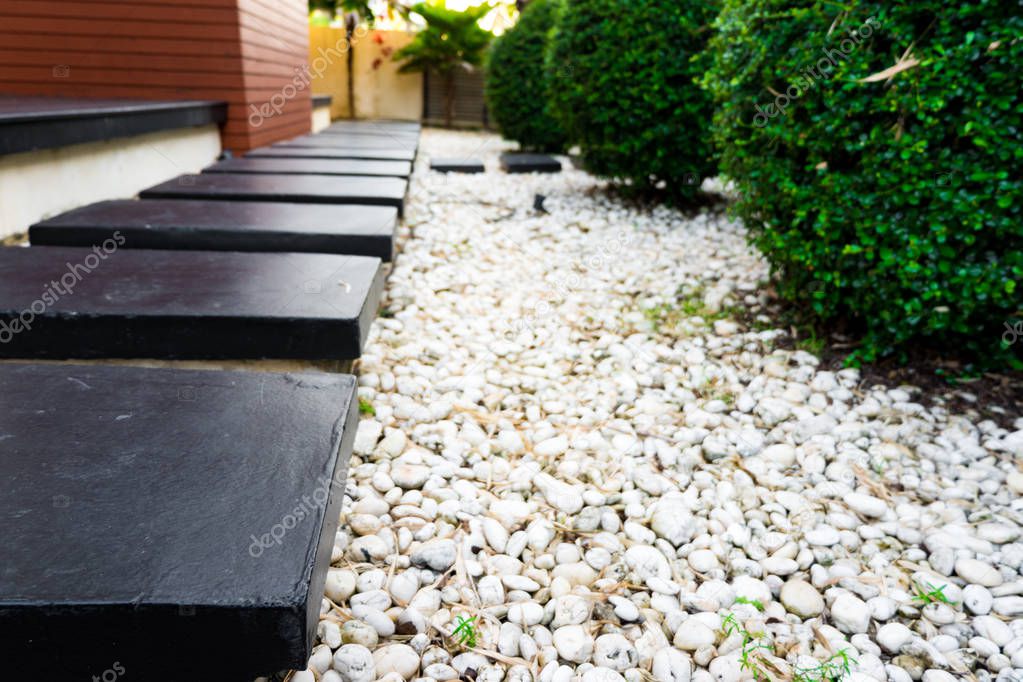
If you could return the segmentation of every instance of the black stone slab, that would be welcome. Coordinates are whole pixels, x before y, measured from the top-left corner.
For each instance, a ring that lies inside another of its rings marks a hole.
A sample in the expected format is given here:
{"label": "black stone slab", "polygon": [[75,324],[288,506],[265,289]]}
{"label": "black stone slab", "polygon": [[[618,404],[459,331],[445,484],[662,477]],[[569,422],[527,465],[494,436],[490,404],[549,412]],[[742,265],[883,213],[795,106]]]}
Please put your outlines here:
{"label": "black stone slab", "polygon": [[333,131],[329,129],[325,129],[311,135],[329,137],[345,137],[358,139],[379,140],[389,140],[402,146],[409,145],[417,146],[420,137],[418,133],[385,133],[373,130],[355,131]]}
{"label": "black stone slab", "polygon": [[556,173],[562,170],[561,162],[552,156],[541,154],[515,153],[513,154],[502,154],[500,158],[501,168],[508,173],[528,173],[532,172],[545,173]]}
{"label": "black stone slab", "polygon": [[325,130],[340,131],[381,130],[391,132],[396,132],[417,133],[421,132],[422,127],[419,122],[411,121],[379,120],[366,119],[368,120],[340,120],[332,122]]}
{"label": "black stone slab", "polygon": [[322,147],[336,147],[366,150],[381,149],[405,149],[415,151],[418,144],[418,139],[404,139],[387,136],[347,134],[335,134],[317,133],[294,138],[286,141],[289,144],[299,146]]}
{"label": "black stone slab", "polygon": [[378,138],[395,140],[404,143],[418,144],[420,133],[417,131],[407,131],[389,130],[376,128],[346,129],[337,129],[328,127],[317,132],[313,135],[360,137],[374,139]]}
{"label": "black stone slab", "polygon": [[124,248],[269,252],[315,252],[369,256],[391,261],[394,251],[394,238],[398,217],[396,208],[380,206],[311,204],[173,199],[108,200],[79,208],[38,223],[28,228],[31,245],[92,247],[121,234]]}
{"label": "black stone slab", "polygon": [[41,670],[59,671],[61,679],[247,680],[283,669],[304,667],[312,645],[341,504],[357,416],[354,377],[336,374],[198,371],[104,366],[0,363],[0,435],[0,516],[3,520],[4,556],[0,580],[0,635],[5,679],[36,679]]}
{"label": "black stone slab", "polygon": [[141,198],[176,198],[263,201],[294,203],[354,204],[395,206],[401,214],[408,183],[406,179],[386,177],[307,175],[283,174],[212,173],[195,175],[184,175],[139,192]]}
{"label": "black stone slab", "polygon": [[442,172],[449,172],[470,174],[481,173],[485,172],[483,160],[470,158],[431,158],[430,163],[431,170]]}
{"label": "black stone slab", "polygon": [[350,359],[358,356],[379,302],[384,278],[378,258],[306,253],[254,253],[154,250],[111,250],[112,243],[105,250],[62,247],[0,248],[0,357],[12,358],[309,359]]}
{"label": "black stone slab", "polygon": [[326,146],[307,146],[303,144],[296,145],[284,143],[280,143],[271,146],[255,149],[246,153],[246,158],[304,158],[390,160],[412,162],[416,156],[415,149],[403,148],[376,149]]}
{"label": "black stone slab", "polygon": [[[96,99],[19,95],[0,95],[0,155],[52,148],[144,134],[158,131],[221,123],[226,120],[227,103],[212,101],[163,101],[116,99]],[[54,78],[61,78],[60,73],[70,73],[68,65],[54,65]]]}
{"label": "black stone slab", "polygon": [[204,169],[204,173],[226,172],[237,173],[275,173],[309,175],[380,176],[408,178],[411,174],[411,163],[406,161],[338,159],[257,158],[233,158],[218,162]]}

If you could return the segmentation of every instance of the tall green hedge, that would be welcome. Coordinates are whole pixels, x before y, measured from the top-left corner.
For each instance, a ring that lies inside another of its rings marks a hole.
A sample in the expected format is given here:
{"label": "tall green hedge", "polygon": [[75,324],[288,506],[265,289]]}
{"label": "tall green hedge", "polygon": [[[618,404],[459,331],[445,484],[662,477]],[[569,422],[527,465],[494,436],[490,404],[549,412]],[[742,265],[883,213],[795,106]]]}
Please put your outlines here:
{"label": "tall green hedge", "polygon": [[[736,182],[740,195],[737,208],[777,273],[782,293],[793,300],[809,300],[815,314],[824,321],[857,320],[865,337],[859,355],[865,359],[910,347],[918,340],[971,349],[988,358],[1006,349],[1001,336],[1023,311],[1023,15],[1017,1],[914,2],[726,0],[709,51],[714,63],[704,82],[716,100],[715,128],[723,172]],[[1023,348],[1022,338],[1010,354]]]}
{"label": "tall green hedge", "polygon": [[687,200],[695,194],[703,178],[715,173],[709,134],[711,97],[693,82],[703,69],[693,60],[705,47],[716,11],[717,2],[680,2],[676,0],[565,0],[551,44],[547,66],[553,85],[551,92],[556,114],[562,122],[571,143],[579,144],[587,168],[597,174],[625,182],[641,191],[658,186],[675,199]]}
{"label": "tall green hedge", "polygon": [[550,87],[544,68],[544,60],[549,34],[552,29],[557,10],[557,0],[533,0],[522,13],[515,26],[494,41],[488,54],[485,71],[485,94],[489,110],[503,136],[519,142],[524,149],[543,151],[562,151],[565,143],[565,133],[551,112],[548,94]]}

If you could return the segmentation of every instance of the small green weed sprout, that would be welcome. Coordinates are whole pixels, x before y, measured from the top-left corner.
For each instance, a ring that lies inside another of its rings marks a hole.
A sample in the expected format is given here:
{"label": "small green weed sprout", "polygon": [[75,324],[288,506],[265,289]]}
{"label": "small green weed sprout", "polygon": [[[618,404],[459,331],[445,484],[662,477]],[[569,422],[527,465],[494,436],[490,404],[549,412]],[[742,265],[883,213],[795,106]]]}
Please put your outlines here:
{"label": "small green weed sprout", "polygon": [[759,611],[763,612],[765,608],[762,602],[758,600],[745,597],[745,596],[736,596],[735,603],[751,605]]}
{"label": "small green weed sprout", "polygon": [[803,668],[797,666],[794,673],[793,682],[839,682],[851,672],[851,666],[857,663],[856,659],[851,658],[844,648],[824,661],[815,666]]}
{"label": "small green weed sprout", "polygon": [[956,603],[949,600],[943,592],[947,585],[942,585],[928,591],[923,588],[931,585],[923,586],[914,583],[914,594],[913,599],[920,602],[925,605],[931,603],[942,603],[950,605],[955,605]]}
{"label": "small green weed sprout", "polygon": [[478,640],[478,634],[475,623],[477,617],[473,616],[469,618],[460,615],[456,617],[456,626],[452,632],[452,637],[457,639],[459,644],[467,648],[473,648],[477,646]]}
{"label": "small green weed sprout", "polygon": [[762,680],[769,681],[773,679],[772,675],[768,672],[769,665],[760,655],[765,651],[774,653],[773,645],[763,640],[765,633],[761,632],[751,632],[738,622],[734,614],[728,613],[722,621],[722,632],[728,636],[735,634],[741,635],[743,641],[740,656],[740,663],[741,669],[749,671],[757,682]]}

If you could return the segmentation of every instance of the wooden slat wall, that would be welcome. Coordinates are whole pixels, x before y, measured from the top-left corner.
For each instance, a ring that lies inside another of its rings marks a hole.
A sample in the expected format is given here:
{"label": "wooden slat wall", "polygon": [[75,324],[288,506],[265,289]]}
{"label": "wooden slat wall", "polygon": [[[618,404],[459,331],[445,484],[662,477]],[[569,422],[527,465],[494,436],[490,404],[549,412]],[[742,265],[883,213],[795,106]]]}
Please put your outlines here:
{"label": "wooden slat wall", "polygon": [[[478,69],[471,72],[457,71],[454,79],[455,89],[454,108],[452,124],[454,127],[485,128],[489,126],[489,119],[483,92],[483,73]],[[427,72],[424,102],[424,122],[434,125],[443,125],[445,121],[446,79],[436,74]]]}
{"label": "wooden slat wall", "polygon": [[[239,152],[310,131],[311,96],[304,74],[308,52],[307,0],[1,0],[0,5],[0,93],[56,95],[74,97],[124,97],[150,99],[211,99],[228,101],[228,121],[222,133],[224,147]],[[260,114],[271,101],[278,109],[270,117]]]}

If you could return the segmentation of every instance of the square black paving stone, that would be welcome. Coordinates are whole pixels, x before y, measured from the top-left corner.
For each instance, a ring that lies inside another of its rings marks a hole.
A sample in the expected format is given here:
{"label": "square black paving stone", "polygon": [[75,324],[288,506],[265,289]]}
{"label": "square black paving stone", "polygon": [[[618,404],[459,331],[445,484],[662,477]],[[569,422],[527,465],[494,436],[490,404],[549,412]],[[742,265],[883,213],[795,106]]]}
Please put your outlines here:
{"label": "square black paving stone", "polygon": [[270,146],[255,149],[246,153],[245,158],[304,158],[374,160],[414,161],[416,155],[415,150],[410,148],[371,149],[361,148],[348,148],[342,147],[294,145],[286,143],[281,143]]}
{"label": "square black paving stone", "polygon": [[286,140],[286,142],[313,141],[320,143],[335,145],[348,145],[372,147],[386,147],[390,146],[407,147],[415,147],[418,143],[419,136],[397,136],[380,133],[374,134],[334,132],[336,133],[323,132],[306,134]]}
{"label": "square black paving stone", "polygon": [[76,209],[30,226],[29,239],[33,245],[79,246],[92,247],[120,234],[123,238],[122,248],[272,252],[314,252],[369,256],[391,261],[394,250],[394,236],[398,219],[396,208],[381,206],[310,204],[233,201],[211,201],[180,199],[107,200]]}
{"label": "square black paving stone", "polygon": [[173,198],[263,201],[294,203],[353,204],[395,206],[401,214],[408,185],[407,179],[386,177],[236,173],[209,173],[211,174],[183,175],[139,192],[141,198]]}
{"label": "square black paving stone", "polygon": [[364,151],[403,149],[415,154],[418,146],[418,141],[403,140],[389,137],[321,134],[311,134],[287,140],[286,143],[294,146],[321,147],[350,149]]}
{"label": "square black paving stone", "polygon": [[420,137],[419,131],[411,131],[407,132],[395,130],[376,129],[372,128],[356,129],[337,129],[327,128],[312,134],[320,136],[348,136],[354,139],[362,138],[371,139],[389,139],[411,144],[416,145]]}
{"label": "square black paving stone", "polygon": [[204,169],[203,173],[220,172],[243,173],[268,173],[314,175],[375,176],[408,178],[411,174],[411,163],[406,161],[335,159],[257,158],[233,158],[218,162]]}
{"label": "square black paving stone", "polygon": [[532,172],[545,173],[556,173],[562,170],[561,162],[552,156],[542,154],[510,153],[501,155],[500,159],[501,167],[506,173],[528,173]]}
{"label": "square black paving stone", "polygon": [[332,131],[382,131],[400,133],[420,133],[422,128],[420,122],[410,121],[370,120],[339,120],[332,123],[321,132]]}
{"label": "square black paving stone", "polygon": [[363,138],[373,140],[381,139],[394,141],[406,145],[417,146],[421,134],[417,132],[404,133],[406,132],[391,132],[376,130],[336,130],[326,129],[312,134],[319,136],[348,136],[354,139]]}
{"label": "square black paving stone", "polygon": [[244,372],[0,363],[0,435],[0,515],[3,519],[4,557],[0,580],[0,634],[4,675],[34,673],[30,679],[94,679],[119,663],[127,680],[247,680],[283,669],[304,667],[312,645],[343,494],[357,418],[354,377],[339,374]]}
{"label": "square black paving stone", "polygon": [[379,302],[384,280],[380,261],[376,258],[312,253],[244,253],[219,251],[189,251],[55,247],[0,248],[0,358],[302,359],[331,360],[358,358]]}
{"label": "square black paving stone", "polygon": [[448,172],[472,174],[485,172],[484,164],[482,160],[469,158],[431,158],[430,163],[431,170],[442,172]]}

